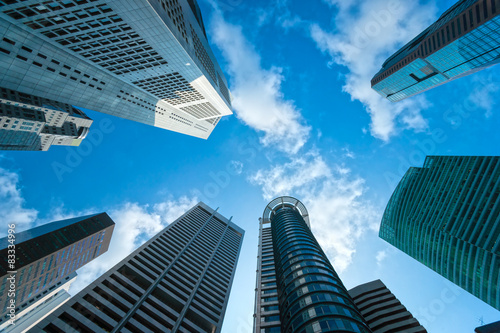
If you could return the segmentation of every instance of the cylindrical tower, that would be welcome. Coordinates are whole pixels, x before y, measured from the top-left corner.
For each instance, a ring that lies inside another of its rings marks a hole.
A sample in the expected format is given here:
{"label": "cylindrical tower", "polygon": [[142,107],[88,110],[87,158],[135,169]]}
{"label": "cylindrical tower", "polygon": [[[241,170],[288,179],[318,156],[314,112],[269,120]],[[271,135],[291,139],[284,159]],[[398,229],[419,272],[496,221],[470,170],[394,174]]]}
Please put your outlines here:
{"label": "cylindrical tower", "polygon": [[308,213],[304,205],[297,199],[290,197],[280,197],[270,202],[264,212],[262,223],[270,223],[272,238],[277,290],[279,303],[280,333],[352,332],[371,332],[361,316],[338,276],[310,230]]}

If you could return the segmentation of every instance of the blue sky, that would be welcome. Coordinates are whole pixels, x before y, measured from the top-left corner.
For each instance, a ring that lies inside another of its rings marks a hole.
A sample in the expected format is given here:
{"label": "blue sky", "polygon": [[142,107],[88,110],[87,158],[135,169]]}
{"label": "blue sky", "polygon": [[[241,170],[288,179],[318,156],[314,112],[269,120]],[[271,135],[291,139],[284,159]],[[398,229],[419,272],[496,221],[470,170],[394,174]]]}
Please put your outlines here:
{"label": "blue sky", "polygon": [[216,2],[200,0],[210,42],[220,64],[226,73],[234,99],[235,115],[224,118],[206,141],[90,111],[88,115],[94,120],[89,136],[79,148],[54,146],[47,152],[2,152],[0,160],[0,219],[18,222],[18,230],[70,216],[107,211],[117,224],[109,252],[80,270],[74,292],[83,287],[201,199],[247,230],[223,329],[225,333],[246,333],[252,331],[258,222],[266,203],[278,195],[292,195],[303,201],[310,213],[312,228],[347,288],[380,278],[430,332],[471,333],[482,317],[485,323],[500,320],[500,313],[378,238],[378,228],[384,208],[395,186],[409,166],[421,166],[425,155],[500,155],[499,66],[450,83],[396,104],[385,101],[370,89],[370,80],[385,59],[431,23],[455,2],[448,0],[433,1],[385,0],[325,0],[321,1],[279,0],[221,0]]}

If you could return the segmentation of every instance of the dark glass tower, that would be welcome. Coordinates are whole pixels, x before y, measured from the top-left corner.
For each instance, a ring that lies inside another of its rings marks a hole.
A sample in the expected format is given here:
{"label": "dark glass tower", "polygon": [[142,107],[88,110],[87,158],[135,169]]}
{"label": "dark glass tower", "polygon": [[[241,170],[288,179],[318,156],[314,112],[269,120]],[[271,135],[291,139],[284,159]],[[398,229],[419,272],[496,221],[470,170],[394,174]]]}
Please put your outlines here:
{"label": "dark glass tower", "polygon": [[495,308],[500,310],[500,167],[500,157],[450,156],[428,156],[422,168],[413,167],[408,170],[393,193],[383,216],[379,235],[383,239]]}
{"label": "dark glass tower", "polygon": [[461,77],[471,74],[500,62],[500,0],[460,0],[443,14],[438,20],[384,62],[381,69],[371,80],[372,88],[384,97],[391,101],[396,102]]}
{"label": "dark glass tower", "polygon": [[108,332],[134,333],[151,332],[181,332],[185,333],[200,332],[216,333],[220,332],[243,239],[244,231],[213,209],[200,202],[135,251],[96,280],[35,326],[29,332],[62,332],[66,333],[75,332],[85,333]]}
{"label": "dark glass tower", "polygon": [[260,226],[254,332],[259,333],[291,332],[296,333],[342,332],[371,332],[361,316],[344,286],[310,230],[308,213],[304,205],[296,199],[289,197],[281,197],[269,202],[260,221]]}
{"label": "dark glass tower", "polygon": [[106,213],[92,215],[53,222],[43,225],[15,234],[15,267],[11,267],[8,262],[9,245],[7,237],[0,239],[0,256],[1,260],[0,273],[0,307],[1,313],[0,324],[4,322],[7,318],[8,307],[10,299],[6,291],[9,290],[7,276],[14,274],[16,281],[16,304],[16,313],[48,294],[67,277],[78,269],[107,251],[115,224]]}

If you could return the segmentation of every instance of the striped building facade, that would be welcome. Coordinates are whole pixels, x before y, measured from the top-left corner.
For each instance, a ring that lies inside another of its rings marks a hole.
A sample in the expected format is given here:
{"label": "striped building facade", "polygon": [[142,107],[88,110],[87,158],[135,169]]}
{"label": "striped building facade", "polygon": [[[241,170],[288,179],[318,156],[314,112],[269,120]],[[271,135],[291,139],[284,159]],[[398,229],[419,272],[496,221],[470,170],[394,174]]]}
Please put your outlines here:
{"label": "striped building facade", "polygon": [[163,230],[68,301],[44,320],[37,324],[30,332],[86,333],[105,332],[139,333],[144,332],[203,332],[220,333],[243,238],[244,231],[208,206],[200,202]]}
{"label": "striped building facade", "polygon": [[395,333],[427,333],[426,329],[422,326],[385,285],[382,281],[377,280],[360,285],[348,291],[365,320],[369,326],[373,333],[384,333],[388,332]]}
{"label": "striped building facade", "polygon": [[421,168],[412,167],[406,173],[395,190],[387,206],[382,219],[379,236],[383,239],[495,308],[500,309],[500,157],[456,156],[428,156]]}

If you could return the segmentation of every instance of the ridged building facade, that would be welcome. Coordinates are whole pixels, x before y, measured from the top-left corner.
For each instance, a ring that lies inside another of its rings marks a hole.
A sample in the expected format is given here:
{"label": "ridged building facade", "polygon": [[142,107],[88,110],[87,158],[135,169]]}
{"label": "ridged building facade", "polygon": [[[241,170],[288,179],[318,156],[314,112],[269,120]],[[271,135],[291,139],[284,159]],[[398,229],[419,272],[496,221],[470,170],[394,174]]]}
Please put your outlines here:
{"label": "ridged building facade", "polygon": [[353,288],[348,291],[354,302],[372,331],[374,333],[427,333],[427,331],[400,302],[391,291],[387,288],[383,282],[379,280],[375,280],[358,286]]}
{"label": "ridged building facade", "polygon": [[421,168],[413,167],[408,170],[396,188],[387,206],[382,219],[379,236],[402,251],[500,311],[500,157],[458,156],[428,156]]}
{"label": "ridged building facade", "polygon": [[108,332],[136,333],[145,332],[181,332],[188,333],[199,332],[220,333],[242,242],[244,231],[216,211],[200,202],[68,301],[48,317],[36,325],[30,332],[62,332],[66,333],[77,332],[85,333]]}
{"label": "ridged building facade", "polygon": [[231,115],[231,99],[226,80],[209,46],[199,6],[195,0],[65,0],[46,2],[35,0],[0,1],[0,87],[123,118],[197,137],[207,139],[222,116]]}
{"label": "ridged building facade", "polygon": [[335,271],[310,230],[309,217],[305,206],[297,199],[290,197],[279,197],[268,204],[260,221],[254,324],[254,333],[285,333],[355,332],[364,333],[371,332]]}
{"label": "ridged building facade", "polygon": [[9,320],[10,306],[9,285],[6,277],[15,274],[15,298],[16,302],[15,313],[19,313],[46,296],[66,281],[66,277],[70,276],[78,269],[106,252],[109,246],[115,223],[106,213],[97,214],[48,223],[22,232],[16,233],[14,245],[15,253],[15,263],[12,267],[8,261],[9,250],[13,249],[7,238],[0,239],[2,246],[0,250],[1,261],[0,272],[0,308],[1,312],[0,326]]}
{"label": "ridged building facade", "polygon": [[500,0],[461,0],[449,9],[433,24],[394,54],[383,63],[382,68],[373,78],[371,82],[373,89],[392,102],[396,102],[461,77],[471,74],[500,62]]}

